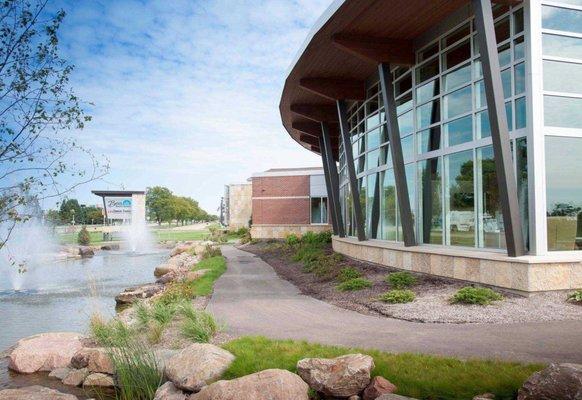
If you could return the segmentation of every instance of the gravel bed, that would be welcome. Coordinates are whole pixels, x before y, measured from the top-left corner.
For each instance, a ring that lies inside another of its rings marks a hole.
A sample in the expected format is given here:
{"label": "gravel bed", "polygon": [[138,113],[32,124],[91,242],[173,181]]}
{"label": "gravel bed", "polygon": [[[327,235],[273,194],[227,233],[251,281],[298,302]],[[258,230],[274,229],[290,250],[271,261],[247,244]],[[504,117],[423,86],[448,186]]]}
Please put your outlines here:
{"label": "gravel bed", "polygon": [[[291,261],[291,253],[283,247],[272,243],[261,242],[254,244],[249,244],[239,247],[243,250],[256,254],[273,267],[278,275],[296,285],[302,293],[346,309],[362,313],[418,322],[435,323],[502,323],[535,322],[567,320],[582,320],[582,305],[566,302],[567,293],[559,292],[533,294],[529,298],[496,289],[505,298],[486,306],[450,304],[449,300],[456,291],[470,284],[450,279],[417,274],[417,283],[410,289],[415,292],[416,298],[413,302],[404,304],[390,304],[377,301],[377,297],[390,289],[390,285],[384,281],[385,275],[397,269],[349,259],[342,261],[339,267],[350,266],[360,270],[365,278],[373,282],[373,287],[353,292],[341,292],[336,289],[337,281],[327,278],[320,278],[313,274],[302,272],[302,264]],[[331,253],[331,247],[326,252]]]}

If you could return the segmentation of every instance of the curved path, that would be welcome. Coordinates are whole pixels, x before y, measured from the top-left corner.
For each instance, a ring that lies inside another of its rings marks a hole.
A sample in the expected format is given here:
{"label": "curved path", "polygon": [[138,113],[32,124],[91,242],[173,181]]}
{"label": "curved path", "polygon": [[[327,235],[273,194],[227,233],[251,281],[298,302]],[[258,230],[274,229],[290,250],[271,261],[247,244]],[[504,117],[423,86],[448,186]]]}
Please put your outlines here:
{"label": "curved path", "polygon": [[229,265],[226,273],[217,281],[213,296],[208,307],[221,322],[226,323],[228,331],[234,335],[262,335],[279,339],[301,339],[326,344],[372,348],[393,352],[417,352],[460,357],[497,358],[517,361],[540,362],[582,362],[582,321],[548,322],[544,323],[492,324],[439,324],[417,323],[381,317],[370,316],[343,309],[301,294],[295,286],[277,276],[272,267],[254,255],[226,245],[222,251]]}

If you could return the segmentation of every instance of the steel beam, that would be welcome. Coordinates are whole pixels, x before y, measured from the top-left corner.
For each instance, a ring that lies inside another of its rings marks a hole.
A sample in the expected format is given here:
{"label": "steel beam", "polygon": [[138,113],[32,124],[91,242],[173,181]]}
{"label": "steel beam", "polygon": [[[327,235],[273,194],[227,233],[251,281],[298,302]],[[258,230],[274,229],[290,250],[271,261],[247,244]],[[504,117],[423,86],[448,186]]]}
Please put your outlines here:
{"label": "steel beam", "polygon": [[357,237],[360,242],[366,240],[362,210],[359,191],[353,157],[352,146],[350,138],[350,134],[347,121],[347,112],[345,100],[336,100],[339,118],[341,139],[343,144],[346,165],[353,202],[353,210]]}
{"label": "steel beam", "polygon": [[414,229],[414,220],[411,209],[409,194],[405,170],[400,134],[397,116],[392,75],[389,64],[382,63],[378,65],[380,83],[381,87],[386,118],[386,125],[391,153],[397,193],[397,197],[402,227],[404,246],[412,246],[416,245]]}
{"label": "steel beam", "polygon": [[507,121],[496,39],[491,4],[491,0],[472,0],[472,4],[475,15],[475,24],[480,47],[482,67],[483,71],[489,119],[490,124],[501,207],[504,221],[508,256],[513,257],[525,255],[525,249],[519,209],[517,182],[513,166],[508,125]]}
{"label": "steel beam", "polygon": [[334,235],[339,235],[339,227],[337,219],[335,213],[333,202],[333,193],[330,176],[328,157],[324,142],[323,137],[319,138],[321,153],[322,161],[326,186],[328,203],[329,211],[331,216],[332,222],[333,231]]}
{"label": "steel beam", "polygon": [[323,151],[326,155],[327,167],[330,180],[330,187],[328,190],[328,199],[330,199],[330,206],[332,213],[335,217],[337,225],[337,234],[341,237],[345,237],[345,228],[342,221],[339,192],[339,179],[336,162],[334,160],[331,139],[328,125],[325,123],[321,123]]}

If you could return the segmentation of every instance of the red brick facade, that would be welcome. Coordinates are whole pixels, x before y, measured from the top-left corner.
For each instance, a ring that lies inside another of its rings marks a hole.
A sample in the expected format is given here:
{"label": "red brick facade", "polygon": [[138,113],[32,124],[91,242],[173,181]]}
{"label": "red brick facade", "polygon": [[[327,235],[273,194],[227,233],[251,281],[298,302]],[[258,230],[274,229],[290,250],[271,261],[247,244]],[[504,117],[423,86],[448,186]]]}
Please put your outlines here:
{"label": "red brick facade", "polygon": [[302,196],[309,196],[310,184],[310,177],[307,175],[303,176],[285,176],[263,177],[252,177],[252,184],[253,198],[260,197],[279,197]]}
{"label": "red brick facade", "polygon": [[256,177],[252,178],[252,188],[253,194],[252,207],[253,209],[252,214],[253,224],[310,224],[310,201],[309,197],[310,183],[310,178],[307,174],[303,176],[290,176]]}

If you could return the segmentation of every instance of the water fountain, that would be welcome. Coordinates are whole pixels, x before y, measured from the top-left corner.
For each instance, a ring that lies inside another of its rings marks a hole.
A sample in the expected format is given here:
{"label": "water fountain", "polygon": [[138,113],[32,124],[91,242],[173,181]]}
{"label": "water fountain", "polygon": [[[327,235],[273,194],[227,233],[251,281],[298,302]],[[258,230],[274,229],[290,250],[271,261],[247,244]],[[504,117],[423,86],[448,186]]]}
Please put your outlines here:
{"label": "water fountain", "polygon": [[145,254],[152,253],[155,249],[155,242],[152,234],[148,228],[145,221],[137,218],[132,220],[130,224],[123,226],[122,233],[124,243],[131,252],[137,254]]}

